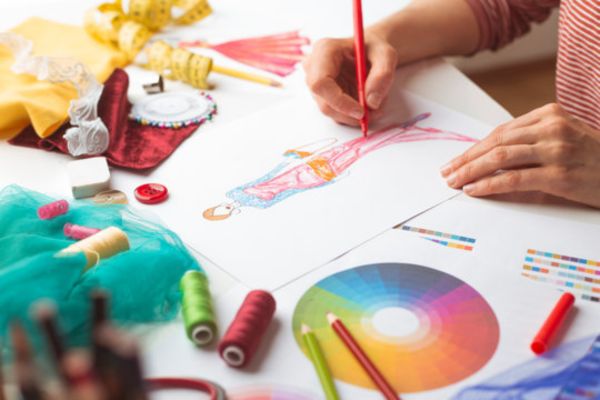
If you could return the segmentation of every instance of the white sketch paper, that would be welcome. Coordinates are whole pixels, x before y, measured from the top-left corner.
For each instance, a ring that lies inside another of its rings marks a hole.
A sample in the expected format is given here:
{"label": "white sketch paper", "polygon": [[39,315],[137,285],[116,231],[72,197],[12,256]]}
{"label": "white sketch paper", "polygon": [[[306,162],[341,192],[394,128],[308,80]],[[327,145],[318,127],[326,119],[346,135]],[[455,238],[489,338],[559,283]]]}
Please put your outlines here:
{"label": "white sketch paper", "polygon": [[[325,263],[398,223],[454,195],[439,174],[439,168],[489,132],[489,127],[451,110],[396,89],[381,123],[374,127],[365,140],[357,129],[338,125],[322,115],[308,96],[298,97],[283,104],[234,122],[203,136],[195,137],[153,174],[151,178],[169,186],[171,200],[153,208],[169,226],[200,252],[250,287],[276,288]],[[120,181],[123,186],[134,182]]]}

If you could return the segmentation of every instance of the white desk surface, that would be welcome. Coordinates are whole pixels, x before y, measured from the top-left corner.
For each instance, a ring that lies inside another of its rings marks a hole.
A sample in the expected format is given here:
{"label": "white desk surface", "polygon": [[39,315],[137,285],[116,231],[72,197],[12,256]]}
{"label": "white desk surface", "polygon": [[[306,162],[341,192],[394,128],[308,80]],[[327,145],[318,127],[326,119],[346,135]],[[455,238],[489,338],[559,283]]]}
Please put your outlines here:
{"label": "white desk surface", "polygon": [[[454,67],[440,59],[425,61],[402,69],[400,75],[406,89],[417,94],[494,126],[510,119],[509,113],[487,95]],[[69,188],[64,166],[71,159],[66,155],[12,146],[0,141],[0,187],[14,183],[39,191],[59,196],[69,196]],[[6,30],[33,15],[80,25],[85,10],[101,1],[79,0],[21,0],[3,5],[0,15],[0,30]],[[246,104],[256,101],[254,94],[274,90],[236,81],[234,85],[248,85],[246,100],[237,92],[228,93],[230,81],[223,81],[214,95],[223,100],[219,104],[219,108],[226,111],[220,114],[215,124],[224,125],[227,120],[243,113]],[[340,9],[343,0],[328,0],[320,3],[320,12],[310,16],[303,32],[315,40],[322,36],[347,34],[347,27],[340,28],[331,23],[330,13]],[[243,0],[246,4],[251,3],[260,8],[274,7],[273,13],[289,14],[277,21],[273,17],[273,33],[305,25],[288,26],[284,28],[276,27],[298,13],[297,2],[278,0],[261,0],[254,2]],[[599,213],[578,207],[528,206],[531,211],[548,213],[566,218],[577,218],[600,223]],[[400,7],[398,0],[365,1],[366,23],[373,22]],[[235,13],[237,17],[251,18],[239,10],[243,3],[238,0],[221,0],[212,2],[218,17],[217,23],[227,26],[228,15]],[[218,293],[235,283],[234,278],[200,256],[201,261],[211,275],[213,290]],[[302,72],[296,72],[282,90],[291,92],[304,90]],[[129,68],[133,87],[147,78],[137,68]],[[118,182],[120,177],[131,173],[113,169],[113,181]],[[140,184],[146,182],[149,177],[142,174],[139,178]],[[306,10],[311,8],[310,2],[315,0],[303,1]],[[271,100],[277,101],[278,93],[271,96]],[[237,35],[244,36],[244,30]],[[172,157],[178,157],[176,151]]]}

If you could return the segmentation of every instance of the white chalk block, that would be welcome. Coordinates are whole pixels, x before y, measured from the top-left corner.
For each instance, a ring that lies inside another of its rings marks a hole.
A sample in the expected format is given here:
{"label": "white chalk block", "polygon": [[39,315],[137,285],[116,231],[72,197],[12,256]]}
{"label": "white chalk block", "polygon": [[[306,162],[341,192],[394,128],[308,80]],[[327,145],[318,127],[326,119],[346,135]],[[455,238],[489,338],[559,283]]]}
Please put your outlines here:
{"label": "white chalk block", "polygon": [[74,198],[82,198],[91,197],[100,192],[110,188],[110,173],[107,162],[105,157],[96,157],[73,161],[67,163],[67,170]]}

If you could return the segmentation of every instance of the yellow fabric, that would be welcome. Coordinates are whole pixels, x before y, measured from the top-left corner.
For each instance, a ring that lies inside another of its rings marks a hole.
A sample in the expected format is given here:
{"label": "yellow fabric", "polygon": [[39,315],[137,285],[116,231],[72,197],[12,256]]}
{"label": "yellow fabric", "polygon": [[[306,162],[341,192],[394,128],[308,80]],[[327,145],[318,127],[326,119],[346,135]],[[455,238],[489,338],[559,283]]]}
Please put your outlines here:
{"label": "yellow fabric", "polygon": [[[14,62],[12,54],[6,46],[0,45],[0,139],[10,139],[31,124],[39,136],[43,138],[49,136],[68,119],[68,111],[70,100],[77,98],[77,90],[69,83],[55,84],[45,81],[38,81],[35,76],[13,73],[10,69]],[[116,68],[125,66],[127,62],[125,55],[113,46],[100,43],[88,35],[83,28],[54,22],[38,18],[32,18],[11,30],[33,42],[33,55],[64,57],[74,58],[86,65],[99,82],[104,82]]]}

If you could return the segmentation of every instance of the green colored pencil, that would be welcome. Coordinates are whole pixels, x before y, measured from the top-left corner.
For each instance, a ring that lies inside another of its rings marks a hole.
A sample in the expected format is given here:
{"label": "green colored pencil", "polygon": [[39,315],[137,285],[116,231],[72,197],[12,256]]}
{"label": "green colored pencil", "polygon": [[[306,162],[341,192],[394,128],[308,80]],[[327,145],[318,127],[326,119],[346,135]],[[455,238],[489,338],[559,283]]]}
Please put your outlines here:
{"label": "green colored pencil", "polygon": [[314,366],[322,386],[327,400],[339,400],[339,397],[329,369],[325,359],[321,351],[319,344],[315,335],[309,326],[302,324],[302,334],[304,342],[309,351],[310,358]]}

